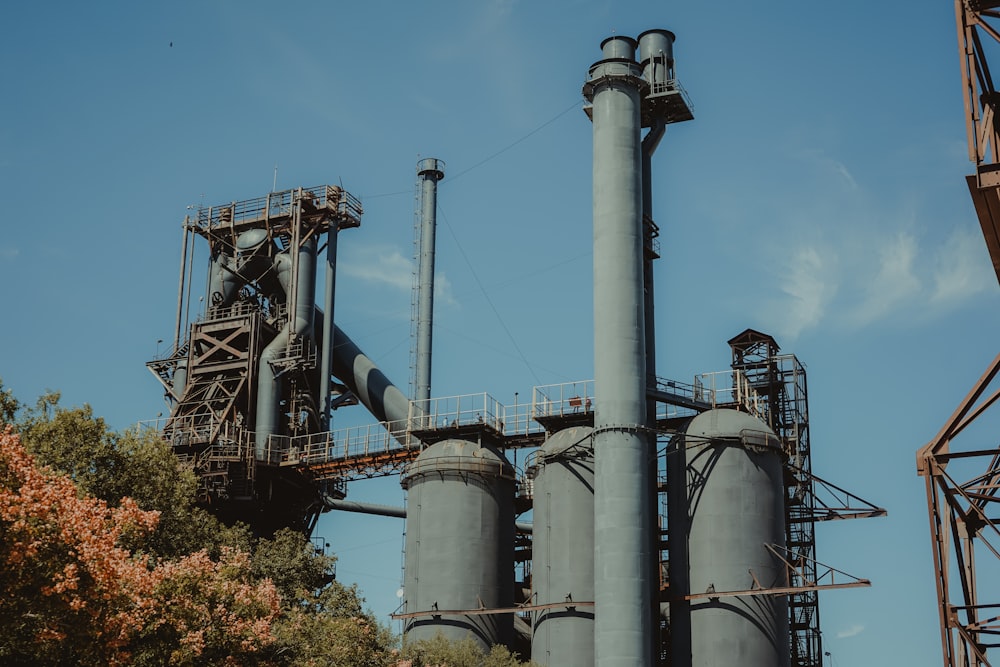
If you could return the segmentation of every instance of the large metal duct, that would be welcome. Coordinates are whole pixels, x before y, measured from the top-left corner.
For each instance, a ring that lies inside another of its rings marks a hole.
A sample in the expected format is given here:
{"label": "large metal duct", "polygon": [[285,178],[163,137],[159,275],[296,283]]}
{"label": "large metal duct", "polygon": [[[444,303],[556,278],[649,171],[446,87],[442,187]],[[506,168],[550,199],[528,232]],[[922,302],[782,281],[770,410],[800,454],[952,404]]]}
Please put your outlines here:
{"label": "large metal duct", "polygon": [[634,58],[637,41],[616,35],[602,42],[604,59],[592,65],[583,93],[591,103],[594,148],[593,161],[594,267],[595,423],[595,652],[598,665],[652,665],[651,595],[655,587],[651,557],[651,486],[646,416],[646,372],[643,294],[640,111],[646,84],[640,77],[641,68]]}
{"label": "large metal duct", "polygon": [[[283,355],[293,336],[300,336],[313,333],[313,317],[315,309],[316,255],[317,246],[315,235],[301,244],[298,250],[297,273],[295,281],[294,312],[290,313],[288,323],[263,350],[259,359],[255,432],[256,455],[258,459],[264,459],[268,437],[280,432],[281,402],[282,391],[281,380],[270,363]],[[289,252],[278,254],[274,263],[279,283],[290,302],[293,283],[292,276],[294,262]]]}
{"label": "large metal duct", "polygon": [[790,662],[787,596],[777,595],[719,596],[703,595],[714,592],[722,593],[788,586],[785,565],[767,546],[784,544],[783,454],[779,438],[761,421],[745,413],[721,408],[696,416],[681,435],[672,440],[668,456],[669,486],[670,584],[673,601],[670,613],[672,665],[698,667],[738,664],[747,667],[787,667]]}
{"label": "large metal duct", "polygon": [[[406,508],[372,503],[351,501],[324,496],[322,500],[326,509],[394,518],[406,518],[407,514]],[[528,522],[514,522],[516,532],[531,535],[533,530],[533,524]]]}
{"label": "large metal duct", "polygon": [[208,302],[206,306],[206,312],[211,308],[229,305],[237,294],[239,283],[236,259],[233,252],[226,247],[217,251],[210,261],[208,293]]}
{"label": "large metal duct", "polygon": [[[582,426],[563,429],[548,439],[537,452],[534,472],[532,563],[533,604],[540,605],[567,601],[592,602],[594,591],[594,457],[591,427]],[[534,612],[531,658],[534,662],[551,667],[577,667],[594,664],[594,608],[589,606],[544,609]]]}
{"label": "large metal duct", "polygon": [[510,644],[513,637],[513,617],[511,613],[466,615],[458,614],[434,614],[438,611],[508,608],[513,606],[514,469],[499,451],[471,442],[453,439],[437,443],[424,450],[406,469],[401,479],[402,486],[408,490],[404,583],[404,613],[428,612],[428,614],[405,619],[404,641],[430,639],[439,633],[452,640],[474,639],[487,653],[494,644]]}
{"label": "large metal duct", "polygon": [[432,344],[435,255],[437,182],[444,178],[444,162],[433,158],[426,158],[418,162],[417,171],[420,182],[420,195],[421,199],[417,299],[416,350],[413,400],[418,401],[427,401],[430,397]]}
{"label": "large metal duct", "polygon": [[187,367],[188,365],[187,357],[178,361],[172,376],[171,387],[171,394],[175,402],[180,402],[183,398],[187,383],[188,375]]}
{"label": "large metal duct", "polygon": [[390,429],[394,431],[406,428],[410,407],[409,401],[403,392],[396,387],[375,364],[338,326],[334,325],[333,337],[333,373],[343,382],[378,421],[390,423]]}

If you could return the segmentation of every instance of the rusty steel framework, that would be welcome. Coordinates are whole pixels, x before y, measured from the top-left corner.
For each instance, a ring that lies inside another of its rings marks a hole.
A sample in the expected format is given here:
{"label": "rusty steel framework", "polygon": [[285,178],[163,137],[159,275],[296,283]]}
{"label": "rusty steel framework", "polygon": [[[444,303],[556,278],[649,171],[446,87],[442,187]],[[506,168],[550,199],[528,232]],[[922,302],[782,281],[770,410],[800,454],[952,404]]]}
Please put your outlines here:
{"label": "rusty steel framework", "polygon": [[[325,185],[270,193],[266,196],[198,210],[185,219],[176,331],[171,353],[146,364],[163,386],[172,411],[160,428],[178,457],[192,467],[199,481],[198,498],[222,516],[246,521],[266,532],[289,524],[309,533],[321,510],[317,495],[343,496],[340,482],[306,468],[286,468],[258,456],[254,443],[255,412],[262,351],[295,313],[295,288],[284,298],[275,298],[277,281],[270,267],[274,254],[285,251],[296,265],[302,245],[332,230],[359,227],[362,210],[359,201],[337,186]],[[284,396],[292,436],[315,432],[321,424],[295,419],[310,406],[299,405],[316,382],[317,354],[315,343],[307,336],[290,336],[287,344],[269,363],[288,379],[289,388]],[[192,263],[188,250],[193,235],[207,240],[214,263],[223,265],[218,258],[241,256],[245,268],[233,262],[224,264],[226,273],[246,282],[227,297],[218,292],[210,293],[203,313],[193,322],[185,323],[185,302],[190,300]],[[254,249],[240,249],[240,239],[256,234]],[[239,274],[255,266],[262,275],[251,279]],[[281,502],[263,503],[262,497],[278,497]]]}
{"label": "rusty steel framework", "polygon": [[[806,370],[794,354],[783,354],[773,337],[750,328],[728,341],[732,352],[732,369],[746,377],[750,386],[762,399],[760,416],[780,439],[787,457],[784,470],[786,544],[783,549],[788,567],[788,597],[791,667],[822,667],[822,643],[819,608],[819,591],[826,588],[849,587],[868,584],[864,579],[838,585],[832,582],[835,569],[816,561],[815,523],[825,521],[886,516],[885,510],[813,475],[812,471]],[[853,578],[841,572],[842,577]]]}
{"label": "rusty steel framework", "polygon": [[[935,437],[917,452],[917,472],[925,480],[944,665],[948,667],[990,667],[989,650],[1000,645],[1000,603],[994,595],[982,598],[977,574],[982,572],[984,561],[1000,562],[1000,539],[995,512],[1000,482],[1000,448],[957,449],[954,439],[982,415],[1000,396],[1000,390],[983,399],[1000,367],[998,355]],[[1000,174],[997,106],[1000,99],[990,72],[988,53],[1000,47],[1000,0],[954,0],[963,98],[970,160],[976,165],[976,172],[966,179],[995,271],[1000,280]]]}

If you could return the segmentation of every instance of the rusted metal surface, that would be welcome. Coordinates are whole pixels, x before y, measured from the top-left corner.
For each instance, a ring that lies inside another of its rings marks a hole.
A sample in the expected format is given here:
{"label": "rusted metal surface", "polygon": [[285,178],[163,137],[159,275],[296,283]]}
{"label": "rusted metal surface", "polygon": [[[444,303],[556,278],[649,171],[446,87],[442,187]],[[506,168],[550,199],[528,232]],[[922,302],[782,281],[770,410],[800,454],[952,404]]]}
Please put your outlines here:
{"label": "rusted metal surface", "polygon": [[[917,471],[925,481],[944,665],[948,667],[990,667],[991,663],[986,651],[997,646],[997,638],[1000,634],[1000,620],[996,615],[1000,602],[984,602],[979,595],[993,589],[980,590],[977,574],[984,560],[1000,560],[1000,530],[992,517],[1000,507],[1000,448],[957,449],[954,439],[994,404],[1000,392],[994,392],[983,399],[1000,369],[1000,355],[998,355],[970,391],[936,436],[917,453]],[[964,476],[948,469],[949,463],[963,461]],[[965,480],[969,469],[983,471]]]}
{"label": "rusted metal surface", "polygon": [[996,9],[1000,3],[989,1],[955,0],[955,10],[965,117],[970,160],[976,165],[976,173],[967,178],[986,244],[1000,281],[1000,161],[998,155],[1000,136],[997,114],[1000,96],[994,85],[986,53],[995,49],[1000,40],[1000,13]]}
{"label": "rusted metal surface", "polygon": [[[1000,390],[983,398],[1000,369],[1000,356],[997,356],[934,438],[916,453],[917,474],[924,476],[944,667],[990,667],[988,651],[999,645],[1000,625],[995,611],[1000,603],[983,603],[977,575],[984,561],[1000,560],[1000,531],[989,515],[997,509],[997,493],[1000,489],[1000,450],[976,446],[956,449],[953,440],[991,407],[1000,396]],[[1000,143],[996,113],[1000,98],[992,80],[986,48],[994,52],[1000,40],[998,2],[993,0],[955,0],[955,16],[969,156],[977,171],[966,179],[996,275],[1000,278]],[[949,472],[949,462],[957,462]]]}

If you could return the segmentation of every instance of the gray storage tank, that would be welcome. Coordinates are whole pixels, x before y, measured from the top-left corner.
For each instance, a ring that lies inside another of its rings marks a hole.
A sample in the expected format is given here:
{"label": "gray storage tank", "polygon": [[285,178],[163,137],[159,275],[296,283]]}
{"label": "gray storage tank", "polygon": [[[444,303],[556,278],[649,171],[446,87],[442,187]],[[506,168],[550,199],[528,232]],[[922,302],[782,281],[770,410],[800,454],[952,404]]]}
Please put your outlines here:
{"label": "gray storage tank", "polygon": [[404,613],[428,613],[404,620],[404,641],[431,639],[439,633],[451,640],[474,638],[487,653],[494,644],[510,645],[513,633],[513,613],[491,614],[438,614],[437,611],[509,608],[513,607],[513,555],[515,471],[505,457],[493,448],[468,441],[453,439],[432,444],[405,469],[400,482],[408,491],[404,575]]}
{"label": "gray storage tank", "polygon": [[[672,441],[668,455],[670,570],[672,664],[699,667],[738,664],[748,667],[788,667],[790,660],[787,596],[779,595],[712,596],[703,594],[747,591],[758,587],[773,588],[788,586],[785,565],[766,545],[784,546],[785,534],[783,477],[783,452],[780,441],[764,423],[748,414],[727,408],[704,412],[693,419],[683,433]],[[699,596],[684,602],[685,595]]]}
{"label": "gray storage tank", "polygon": [[[594,598],[594,453],[591,426],[565,428],[549,437],[536,454],[536,462],[531,471],[534,477],[533,505],[532,574],[533,605],[541,605],[571,601],[592,603]],[[594,607],[590,604],[584,606],[541,609],[534,612],[531,660],[550,667],[575,667],[594,664]]]}

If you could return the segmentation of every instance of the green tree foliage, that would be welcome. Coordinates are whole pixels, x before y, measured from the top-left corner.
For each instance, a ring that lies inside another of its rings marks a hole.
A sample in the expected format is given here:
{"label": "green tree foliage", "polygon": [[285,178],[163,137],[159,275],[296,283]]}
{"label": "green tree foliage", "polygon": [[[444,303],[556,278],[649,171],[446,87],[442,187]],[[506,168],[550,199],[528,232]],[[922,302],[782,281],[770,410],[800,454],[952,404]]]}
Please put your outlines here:
{"label": "green tree foliage", "polygon": [[126,497],[114,509],[101,500],[82,494],[69,478],[37,464],[8,426],[0,436],[0,663],[16,665],[195,665],[254,664],[275,642],[271,628],[279,613],[279,595],[271,581],[250,578],[248,555],[228,548],[217,561],[202,550],[173,561],[153,565],[148,555],[134,554],[121,545],[131,537],[154,529],[159,513],[141,510]]}
{"label": "green tree foliage", "polygon": [[403,653],[405,667],[541,667],[534,662],[523,663],[505,647],[500,645],[494,646],[489,653],[484,653],[479,644],[471,638],[458,641],[449,640],[439,633],[432,639],[410,642],[405,645]]}
{"label": "green tree foliage", "polygon": [[204,548],[217,555],[222,546],[249,546],[247,531],[228,528],[195,504],[196,479],[192,471],[180,465],[167,444],[153,430],[116,432],[109,431],[103,419],[94,416],[91,407],[65,408],[59,405],[59,393],[49,393],[39,399],[34,407],[27,410],[16,426],[27,449],[42,463],[69,476],[83,492],[116,506],[123,497],[131,497],[142,509],[160,512],[160,521],[156,529],[139,544],[129,545],[158,557],[175,558]]}
{"label": "green tree foliage", "polygon": [[316,552],[304,535],[282,530],[270,540],[252,541],[246,528],[227,528],[194,504],[195,479],[156,434],[136,431],[112,432],[89,408],[63,408],[52,391],[26,410],[0,382],[0,434],[7,424],[23,434],[23,442],[8,429],[0,447],[0,665],[237,665],[390,666],[399,660],[392,635],[367,611],[357,589],[333,580],[334,559]]}
{"label": "green tree foliage", "polygon": [[20,408],[20,404],[14,396],[11,390],[4,388],[2,378],[0,378],[0,423],[5,423],[9,424],[13,423],[17,413]]}

